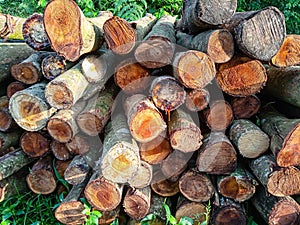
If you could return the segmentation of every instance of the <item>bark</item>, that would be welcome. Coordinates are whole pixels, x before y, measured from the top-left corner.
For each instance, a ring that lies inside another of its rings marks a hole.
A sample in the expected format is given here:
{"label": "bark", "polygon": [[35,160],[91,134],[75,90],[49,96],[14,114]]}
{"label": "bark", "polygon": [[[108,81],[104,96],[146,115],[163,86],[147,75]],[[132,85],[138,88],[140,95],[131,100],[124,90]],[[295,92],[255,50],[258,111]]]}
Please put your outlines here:
{"label": "bark", "polygon": [[265,108],[264,112],[259,113],[259,116],[261,123],[262,130],[269,135],[271,141],[270,144],[270,148],[274,155],[275,155],[277,164],[282,167],[295,166],[300,166],[300,158],[298,157],[300,154],[300,149],[295,147],[299,145],[300,120],[300,119],[289,119],[277,112],[272,109]]}
{"label": "bark", "polygon": [[46,154],[50,149],[50,144],[51,140],[44,134],[40,132],[26,132],[21,136],[20,141],[20,146],[24,152],[26,154],[30,157],[35,158],[40,157]]}
{"label": "bark", "polygon": [[107,126],[106,131],[106,135],[104,139],[102,160],[101,165],[103,176],[107,179],[117,183],[125,183],[131,180],[136,173],[140,165],[139,148],[136,143],[131,136],[124,115],[119,114],[112,118],[111,122]]}
{"label": "bark", "polygon": [[29,164],[35,160],[33,158],[29,158],[22,150],[23,149],[17,149],[12,152],[8,153],[1,157],[0,158],[0,180],[2,180],[8,177],[18,171],[23,167]]}
{"label": "bark", "polygon": [[[270,6],[263,9],[257,11],[241,12],[236,13],[223,27],[231,31],[235,39],[236,44],[239,50],[251,57],[263,61],[270,61],[273,56],[277,53],[281,46],[286,36],[286,29],[284,16],[282,12],[275,7]],[[264,27],[264,29],[260,28]]]}
{"label": "bark", "polygon": [[265,86],[267,79],[267,75],[266,70],[263,65],[260,61],[251,59],[247,57],[236,57],[226,63],[221,65],[220,66],[217,73],[217,80],[220,87],[224,92],[232,96],[243,97],[257,93]]}
{"label": "bark", "polygon": [[163,119],[162,115],[151,101],[145,96],[140,94],[137,94],[127,98],[124,105],[125,111],[126,117],[127,115],[127,120],[131,134],[136,140],[142,143],[148,142],[158,137],[161,133],[165,131],[167,126]]}
{"label": "bark", "polygon": [[[13,119],[8,109],[8,107],[2,108],[0,106],[0,132],[6,132],[10,130],[12,131],[12,127],[16,127]],[[0,150],[0,152],[2,148],[0,143]]]}
{"label": "bark", "polygon": [[150,184],[152,180],[152,166],[147,163],[143,161],[141,161],[141,164],[138,169],[137,172],[129,182],[129,185],[134,188],[144,188],[150,185]]}
{"label": "bark", "polygon": [[300,75],[300,67],[277,68],[269,67],[268,69],[267,67],[268,80],[265,88],[263,93],[293,105],[297,107],[300,107],[300,101],[298,97],[300,93],[299,89]]}
{"label": "bark", "polygon": [[[170,199],[172,198],[166,198],[157,194],[156,193],[152,191],[151,195],[150,208],[148,214],[152,214],[156,215],[156,219],[157,219],[160,221],[166,220],[166,212],[164,207],[164,203],[165,203],[172,209],[174,205],[172,200]],[[153,221],[153,225],[155,224]],[[165,224],[164,222],[163,224]]]}
{"label": "bark", "polygon": [[73,65],[73,63],[68,62],[67,64],[66,59],[65,61],[64,57],[60,56],[57,54],[50,54],[43,59],[41,63],[41,70],[44,77],[45,78],[48,80],[52,80],[61,74],[65,72],[70,65]]}
{"label": "bark", "polygon": [[230,104],[235,118],[238,119],[248,119],[257,114],[259,111],[261,107],[261,103],[259,98],[255,95],[249,95],[245,97],[234,97]]}
{"label": "bark", "polygon": [[173,70],[174,75],[186,88],[195,89],[202,89],[207,85],[215,78],[216,74],[216,70],[215,65],[212,59],[206,54],[202,52],[194,50],[188,50],[188,51],[176,53],[174,57],[173,64]]}
{"label": "bark", "polygon": [[213,196],[214,192],[214,188],[208,176],[204,174],[200,173],[195,170],[191,169],[183,174],[179,180],[179,187],[180,191],[184,197],[191,201],[196,202],[205,202],[207,201]]}
{"label": "bark", "polygon": [[179,184],[178,180],[174,182],[172,181],[171,181],[164,176],[161,171],[158,171],[153,174],[153,180],[151,184],[151,188],[154,192],[160,196],[164,197],[168,197],[176,195],[178,193],[179,193]]}
{"label": "bark", "polygon": [[288,167],[277,167],[274,157],[271,155],[264,155],[250,162],[250,167],[254,174],[258,179],[267,189],[270,194],[281,197],[286,196],[298,194],[300,193],[300,170],[297,168],[292,166]]}
{"label": "bark", "polygon": [[52,115],[56,110],[49,107],[45,98],[44,92],[45,88],[45,83],[39,83],[16,93],[10,98],[9,109],[12,116],[18,125],[22,128],[28,131],[35,131],[40,130],[46,126],[47,121]]}
{"label": "bark", "polygon": [[143,17],[135,21],[130,22],[131,26],[135,29],[136,36],[136,40],[138,41],[142,41],[144,38],[151,30],[157,21],[156,17],[149,13],[145,13],[147,14]]}
{"label": "bark", "polygon": [[234,41],[233,37],[229,31],[225,29],[217,29],[215,30],[211,30],[205,31],[195,35],[191,35],[178,31],[176,35],[177,39],[177,44],[186,48],[195,50],[206,53],[215,63],[224,63],[229,61],[233,57],[234,53]]}
{"label": "bark", "polygon": [[233,146],[227,137],[223,133],[219,132],[213,132],[204,140],[199,152],[197,160],[197,167],[200,172],[205,172],[209,174],[229,174],[233,172],[236,168],[237,164],[237,155],[235,150]]}
{"label": "bark", "polygon": [[85,160],[83,156],[77,155],[79,156],[75,156],[72,161],[67,168],[64,173],[64,178],[69,184],[73,185],[77,185],[83,182],[89,174],[89,173],[91,169],[90,167]]}
{"label": "bark", "polygon": [[138,220],[143,218],[147,215],[150,208],[151,193],[151,189],[148,185],[147,187],[140,189],[136,189],[130,188],[128,189],[124,198],[123,203],[124,210],[131,218],[136,219]]}
{"label": "bark", "polygon": [[22,29],[23,24],[26,20],[27,19],[14,16],[7,14],[0,13],[0,38],[5,40],[9,39],[10,40],[23,40]]}
{"label": "bark", "polygon": [[283,43],[278,51],[275,56],[272,57],[271,61],[274,66],[281,67],[286,67],[293,66],[299,64],[300,64],[300,53],[299,55],[300,49],[300,35],[292,34],[286,36]]}
{"label": "bark", "polygon": [[13,94],[14,94],[19,91],[21,91],[25,89],[26,89],[26,85],[20,82],[16,81],[12,82],[8,85],[6,91],[8,99],[9,98],[11,98]]}
{"label": "bark", "polygon": [[190,90],[185,93],[187,93],[186,97],[185,106],[186,106],[188,110],[193,111],[191,112],[201,111],[207,107],[210,101],[210,93],[205,89],[193,89],[195,90]]}
{"label": "bark", "polygon": [[90,150],[90,145],[89,140],[91,140],[91,139],[85,136],[78,134],[69,142],[65,144],[70,153],[74,155],[83,155],[89,152]]}
{"label": "bark", "polygon": [[249,120],[241,119],[234,121],[229,131],[229,137],[232,142],[237,148],[239,152],[243,157],[250,158],[256,158],[266,152],[269,148],[270,139],[269,138],[267,134],[265,133],[257,126]]}
{"label": "bark", "polygon": [[134,53],[136,59],[139,63],[147,68],[157,68],[162,67],[171,63],[174,54],[175,48],[176,39],[174,27],[175,17],[169,16],[164,16],[158,20],[156,24],[154,25],[152,29],[144,39],[142,43],[137,47]]}
{"label": "bark", "polygon": [[237,0],[223,1],[225,0],[219,1],[216,0],[212,1],[186,0],[183,0],[182,17],[176,24],[177,28],[181,30],[186,33],[199,33],[200,31],[209,29],[217,27],[217,25],[223,24],[231,18],[235,12],[237,7]]}
{"label": "bark", "polygon": [[22,32],[24,39],[25,42],[32,48],[37,51],[44,50],[50,50],[50,43],[45,30],[43,22],[43,15],[41,14],[34,13],[34,14],[28,17],[23,24]]}
{"label": "bark", "polygon": [[123,224],[121,223],[120,214],[120,210],[121,206],[119,205],[116,209],[109,211],[102,212],[102,215],[98,220],[99,225],[106,225],[111,224],[114,220],[118,218],[118,220],[119,224]]}
{"label": "bark", "polygon": [[66,146],[65,143],[61,143],[57,141],[53,140],[52,140],[50,144],[50,148],[52,152],[56,159],[64,161],[67,160],[71,159],[71,155]]}

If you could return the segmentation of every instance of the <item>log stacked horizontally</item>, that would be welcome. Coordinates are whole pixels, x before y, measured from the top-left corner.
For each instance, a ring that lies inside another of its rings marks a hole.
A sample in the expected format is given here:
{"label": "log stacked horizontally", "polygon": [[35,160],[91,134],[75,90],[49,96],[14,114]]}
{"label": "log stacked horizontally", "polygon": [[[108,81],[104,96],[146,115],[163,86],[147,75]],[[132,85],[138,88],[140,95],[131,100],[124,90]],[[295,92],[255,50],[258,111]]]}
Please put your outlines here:
{"label": "log stacked horizontally", "polygon": [[[0,85],[5,91],[0,98],[0,202],[17,192],[12,187],[12,180],[22,178],[15,186],[22,192],[28,189],[37,194],[48,194],[59,190],[58,180],[64,178],[72,187],[55,212],[56,219],[65,224],[82,224],[86,217],[82,197],[86,199],[93,208],[103,212],[98,224],[108,224],[116,218],[130,218],[128,224],[136,224],[148,214],[154,213],[157,217],[152,224],[162,224],[167,220],[163,206],[167,201],[177,220],[185,216],[192,218],[196,224],[209,220],[210,224],[247,225],[245,202],[251,202],[268,224],[300,224],[300,205],[291,196],[300,194],[300,118],[292,118],[278,112],[269,102],[279,100],[300,108],[300,78],[299,35],[286,35],[284,16],[275,6],[249,12],[236,12],[237,4],[236,0],[224,1],[184,0],[180,20],[168,15],[158,19],[149,14],[135,21],[127,21],[108,12],[100,12],[96,18],[86,18],[74,0],[52,0],[47,5],[43,14],[34,14],[26,19],[22,19],[0,14],[0,33],[2,38],[11,39],[21,32],[27,45],[33,49],[25,52],[25,47],[6,49],[0,57]],[[10,58],[15,56],[20,52],[18,60]],[[15,21],[13,30],[9,22]]]}

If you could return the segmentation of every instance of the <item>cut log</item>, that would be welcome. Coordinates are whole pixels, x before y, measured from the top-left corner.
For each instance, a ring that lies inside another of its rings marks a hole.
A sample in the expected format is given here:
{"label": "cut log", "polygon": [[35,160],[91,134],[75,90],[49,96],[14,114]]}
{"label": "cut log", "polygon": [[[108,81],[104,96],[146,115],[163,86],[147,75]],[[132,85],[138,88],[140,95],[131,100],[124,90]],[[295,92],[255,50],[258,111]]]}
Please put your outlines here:
{"label": "cut log", "polygon": [[40,130],[46,126],[47,121],[52,115],[56,110],[49,107],[45,98],[45,83],[39,83],[16,93],[10,98],[9,106],[9,110],[12,116],[18,125],[22,128],[28,131],[35,131]]}
{"label": "cut log", "polygon": [[184,197],[191,201],[198,202],[205,202],[207,201],[213,196],[214,192],[214,188],[212,183],[207,175],[200,173],[193,169],[190,169],[190,170],[184,173],[179,180],[179,187],[180,191]]}
{"label": "cut log", "polygon": [[55,168],[60,176],[64,179],[64,173],[67,168],[72,161],[72,160],[63,161],[61,160],[55,160],[55,164],[54,162]]}
{"label": "cut log", "polygon": [[213,131],[224,131],[232,122],[234,118],[233,117],[233,113],[232,109],[230,105],[227,101],[221,100],[217,100],[210,104],[208,109],[205,109],[203,112],[204,120],[209,128]]}
{"label": "cut log", "polygon": [[153,80],[149,91],[155,106],[161,110],[168,112],[175,110],[183,104],[184,104],[186,97],[186,93],[183,87],[174,77],[164,75],[166,76],[160,76],[156,78]]}
{"label": "cut log", "polygon": [[272,64],[278,67],[286,67],[293,66],[299,64],[300,64],[300,53],[299,55],[300,49],[300,35],[292,34],[286,36],[283,43],[280,48],[276,54],[271,60]]}
{"label": "cut log", "polygon": [[232,142],[237,148],[239,152],[243,157],[250,158],[256,158],[264,153],[269,149],[270,141],[269,136],[265,133],[257,126],[249,120],[243,119],[238,119],[240,120],[235,120],[230,128],[229,135],[229,137]]}
{"label": "cut log", "polygon": [[123,19],[116,16],[114,16],[106,21],[103,26],[104,36],[104,38],[108,47],[112,52],[116,54],[123,55],[127,54],[131,52],[135,45],[136,40],[136,36],[135,31],[127,21]]}
{"label": "cut log", "polygon": [[255,193],[258,183],[250,172],[246,170],[246,169],[239,166],[235,171],[228,176],[220,177],[218,180],[218,191],[225,197],[233,199],[235,201],[239,202],[243,202],[251,198]]}
{"label": "cut log", "polygon": [[27,19],[14,16],[7,14],[0,13],[0,37],[1,39],[4,38],[4,40],[10,39],[13,40],[23,40],[22,29],[23,24],[26,20]]}
{"label": "cut log", "polygon": [[50,139],[45,134],[38,132],[25,132],[20,139],[20,146],[27,155],[34,158],[40,157],[46,154],[50,149]]}
{"label": "cut log", "polygon": [[228,30],[224,29],[218,29],[216,30],[211,30],[200,33],[196,35],[191,35],[178,31],[176,34],[177,40],[177,44],[186,48],[195,50],[206,53],[215,63],[224,63],[228,61],[233,57],[234,53],[234,40],[231,34]]}
{"label": "cut log", "polygon": [[259,98],[255,95],[249,95],[245,97],[234,97],[230,104],[235,118],[238,119],[248,119],[257,114],[259,111],[261,107],[261,103]]}
{"label": "cut log", "polygon": [[112,118],[110,123],[106,126],[106,135],[104,139],[103,150],[103,156],[101,164],[102,173],[105,178],[114,182],[119,183],[125,183],[131,180],[136,173],[140,165],[139,148],[136,143],[131,136],[126,121],[126,119],[123,115],[119,114]]}
{"label": "cut log", "polygon": [[274,110],[270,110],[266,108],[265,111],[260,113],[259,116],[261,123],[262,130],[268,134],[271,140],[270,147],[271,150],[275,156],[277,164],[282,167],[295,166],[300,166],[300,149],[295,146],[299,146],[300,123],[300,119],[289,119]]}
{"label": "cut log", "polygon": [[254,94],[260,91],[263,87],[267,81],[267,77],[266,70],[263,65],[260,61],[251,59],[247,57],[236,57],[226,63],[221,65],[220,66],[217,73],[217,80],[220,87],[224,92],[232,96],[243,97]]}
{"label": "cut log", "polygon": [[41,63],[44,58],[50,54],[48,53],[45,52],[41,53],[34,53],[20,63],[16,64],[11,67],[11,73],[12,77],[21,82],[25,84],[34,84],[38,82],[41,79],[42,75],[41,67]]}
{"label": "cut log", "polygon": [[65,143],[61,143],[57,141],[53,140],[52,140],[50,144],[50,148],[52,152],[56,159],[64,161],[67,160],[71,159],[71,155],[66,146]]}
{"label": "cut log", "polygon": [[140,189],[136,189],[130,188],[128,189],[124,198],[123,203],[124,210],[131,218],[136,219],[138,220],[143,218],[147,215],[150,208],[151,193],[151,189],[148,185],[147,187]]}
{"label": "cut log", "polygon": [[175,21],[175,17],[169,16],[164,16],[157,21],[157,22],[153,27],[150,33],[145,37],[143,41],[136,49],[134,55],[136,59],[139,63],[147,68],[157,68],[165,66],[171,63],[174,53],[176,40],[174,26]]}
{"label": "cut log", "polygon": [[[270,6],[263,9],[257,11],[241,12],[235,13],[234,15],[223,27],[227,29],[233,33],[238,49],[247,55],[253,58],[263,61],[270,61],[273,56],[277,53],[281,46],[286,36],[286,32],[285,19],[283,14],[280,10],[275,7]],[[260,28],[264,27],[264,29]]]}
{"label": "cut log", "polygon": [[195,90],[190,90],[186,92],[187,94],[185,104],[188,110],[193,111],[191,112],[201,111],[207,107],[209,103],[210,99],[210,93],[205,89],[193,89]]}
{"label": "cut log", "polygon": [[[12,131],[12,128],[16,128],[17,130],[17,127],[10,113],[8,108],[9,106],[9,99],[7,96],[4,96],[0,97],[0,131],[3,132]],[[0,152],[2,149],[2,144],[0,144]]]}
{"label": "cut log", "polygon": [[264,187],[260,186],[256,192],[256,194],[251,198],[251,202],[265,221],[266,223],[274,225],[295,225],[299,224],[300,220],[299,211],[299,204],[290,197],[281,198],[273,196],[268,194]]}
{"label": "cut log", "polygon": [[51,193],[55,191],[56,187],[56,183],[55,176],[53,172],[52,163],[52,159],[49,155],[42,158],[34,164],[30,172],[31,173],[27,175],[26,180],[29,187],[31,191],[37,194],[41,194],[46,195]]}
{"label": "cut log", "polygon": [[144,188],[147,186],[149,186],[152,180],[152,166],[147,163],[143,161],[141,161],[141,164],[138,169],[137,172],[129,182],[129,185],[134,188]]}
{"label": "cut log", "polygon": [[162,136],[158,136],[158,137],[149,142],[140,144],[140,155],[141,159],[148,163],[152,165],[156,164],[160,164],[172,151],[172,148],[168,139],[167,138]]}
{"label": "cut log", "polygon": [[35,160],[33,158],[29,158],[22,150],[23,149],[16,149],[15,151],[8,153],[0,157],[0,180],[2,180],[8,177],[18,171],[23,167],[29,164]]}
{"label": "cut log", "polygon": [[162,115],[151,101],[145,96],[140,94],[136,94],[131,96],[126,99],[124,106],[130,131],[133,137],[138,141],[142,143],[148,142],[158,137],[162,133],[166,130],[167,125],[163,119]]}
{"label": "cut log", "polygon": [[150,79],[150,75],[151,75],[149,70],[138,63],[137,63],[135,59],[131,58],[129,58],[124,60],[119,64],[115,70],[114,76],[114,80],[117,85],[127,94],[132,94],[141,93],[146,90],[149,84]]}
{"label": "cut log", "polygon": [[161,171],[158,171],[153,174],[153,176],[154,178],[151,184],[151,189],[157,194],[163,197],[168,197],[176,195],[178,193],[179,193],[179,184],[178,180],[174,182],[171,181],[166,178],[165,177],[162,173]]}
{"label": "cut log", "polygon": [[106,179],[102,176],[101,172],[95,172],[92,176],[84,191],[84,194],[89,203],[96,209],[100,210],[101,211],[110,211],[115,209],[120,203],[122,198],[122,194],[124,185],[115,183]]}
{"label": "cut log", "polygon": [[142,41],[146,35],[150,32],[152,28],[155,24],[157,21],[156,17],[149,13],[145,13],[147,14],[143,17],[135,21],[130,22],[131,26],[135,29],[136,37],[136,41]]}
{"label": "cut log", "polygon": [[263,93],[288,103],[297,107],[300,107],[300,101],[298,97],[300,93],[298,86],[298,85],[300,81],[300,67],[277,68],[273,67],[269,67],[267,70],[268,78],[268,80],[265,88]]}
{"label": "cut log", "polygon": [[237,5],[237,0],[233,0],[227,1],[224,0],[220,1],[217,0],[211,1],[187,0],[183,0],[182,15],[181,20],[177,21],[176,27],[186,33],[198,33],[202,30],[205,30],[216,27],[216,26],[224,23],[230,19],[236,11]]}
{"label": "cut log", "polygon": [[[46,32],[51,44],[52,49],[59,54],[63,56],[68,60],[73,62],[79,59],[81,55],[91,52],[100,48],[103,43],[103,36],[102,27],[104,22],[100,15],[97,21],[96,17],[93,22],[88,20],[83,14],[83,13],[74,0],[55,0],[48,3],[44,11],[44,25]],[[106,18],[108,18],[107,15],[102,15]]]}
{"label": "cut log", "polygon": [[70,153],[74,155],[83,155],[88,152],[90,151],[90,146],[88,140],[88,139],[91,140],[85,136],[78,134],[69,142],[65,144]]}
{"label": "cut log", "polygon": [[199,152],[197,160],[197,167],[200,172],[205,172],[211,174],[229,174],[233,172],[236,168],[237,164],[237,155],[235,150],[233,146],[229,140],[224,133],[218,132],[213,132],[204,140]]}
{"label": "cut log", "polygon": [[258,179],[267,189],[270,194],[281,197],[286,196],[292,195],[299,194],[300,190],[300,170],[294,166],[278,168],[276,165],[275,158],[271,155],[264,155],[250,162],[250,167],[254,174]]}
{"label": "cut log", "polygon": [[194,50],[188,50],[188,51],[176,53],[174,59],[173,64],[173,68],[174,75],[186,88],[197,89],[201,89],[210,83],[214,79],[216,74],[216,70],[215,65],[211,58],[205,53]]}
{"label": "cut log", "polygon": [[24,36],[24,41],[32,48],[37,51],[44,50],[49,50],[50,48],[50,43],[46,33],[45,30],[43,22],[43,16],[42,14],[34,13],[34,14],[28,17],[23,24],[22,30],[23,38]]}
{"label": "cut log", "polygon": [[7,92],[7,97],[10,98],[11,98],[12,95],[19,91],[26,89],[26,85],[20,82],[16,81],[12,82],[7,86],[6,94]]}
{"label": "cut log", "polygon": [[202,138],[201,131],[198,125],[195,123],[190,115],[184,111],[180,109],[177,109],[171,113],[171,117],[169,122],[168,125],[168,130],[170,141],[172,148],[181,151],[185,153],[192,152],[193,152],[199,149],[202,144]]}
{"label": "cut log", "polygon": [[[41,63],[41,70],[44,77],[45,78],[48,80],[52,80],[61,74],[66,71],[67,67],[67,63],[65,59],[63,57],[56,54],[50,54],[43,59]],[[72,63],[68,63],[69,66]]]}
{"label": "cut log", "polygon": [[74,157],[72,161],[67,168],[64,173],[64,178],[69,184],[73,185],[77,185],[81,183],[85,180],[89,173],[91,168],[89,166],[85,160],[83,156],[78,155]]}

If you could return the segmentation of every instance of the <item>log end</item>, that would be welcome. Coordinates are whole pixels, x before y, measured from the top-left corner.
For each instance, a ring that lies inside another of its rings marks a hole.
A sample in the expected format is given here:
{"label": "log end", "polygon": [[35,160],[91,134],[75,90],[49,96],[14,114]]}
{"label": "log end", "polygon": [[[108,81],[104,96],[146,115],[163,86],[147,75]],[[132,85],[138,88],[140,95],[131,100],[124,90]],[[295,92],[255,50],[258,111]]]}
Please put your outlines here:
{"label": "log end", "polygon": [[281,200],[274,206],[270,213],[269,218],[269,224],[275,224],[290,225],[294,225],[299,224],[300,217],[299,214],[299,205],[298,205],[295,203],[288,200]]}
{"label": "log end", "polygon": [[50,54],[50,55],[46,57],[42,60],[42,64],[41,64],[43,76],[48,80],[53,80],[53,79],[61,74],[66,71],[66,63],[63,57],[58,55],[54,55]]}
{"label": "log end", "polygon": [[7,97],[10,98],[12,97],[12,95],[19,91],[24,90],[26,87],[26,85],[20,82],[16,81],[11,83],[7,86]]}
{"label": "log end", "polygon": [[209,109],[204,112],[206,116],[206,123],[209,128],[214,131],[224,131],[232,122],[234,118],[233,113],[233,112],[230,105],[225,101],[217,101],[211,105]]}
{"label": "log end", "polygon": [[41,133],[37,132],[25,132],[20,139],[20,145],[24,153],[31,157],[40,157],[44,155],[49,151],[50,147],[50,141],[44,136]]}
{"label": "log end", "polygon": [[57,82],[54,80],[47,84],[45,91],[45,96],[47,100],[48,103],[53,107],[59,109],[66,109],[71,108],[74,104],[74,97],[72,91],[62,82]]}
{"label": "log end", "polygon": [[86,216],[87,215],[82,214],[83,209],[84,211],[84,206],[81,202],[77,201],[71,201],[69,202],[62,202],[59,207],[55,210],[55,218],[59,221],[64,224],[83,224],[85,220]]}
{"label": "log end", "polygon": [[64,121],[60,119],[56,118],[51,118],[48,123],[47,125],[47,129],[49,133],[53,138],[59,142],[64,143],[66,143],[70,141],[73,137],[73,131],[70,125]]}
{"label": "log end", "polygon": [[90,136],[97,136],[103,129],[103,125],[101,119],[97,116],[92,113],[88,112],[84,112],[84,113],[79,114],[76,119],[78,125],[81,130],[86,134]]}
{"label": "log end", "polygon": [[136,173],[130,181],[129,180],[129,184],[131,187],[138,188],[144,188],[147,186],[149,186],[152,180],[152,166],[147,163],[143,161],[141,161],[141,164],[138,169],[137,174]]}
{"label": "log end", "polygon": [[248,96],[239,98],[239,97],[234,98],[231,103],[232,110],[235,118],[238,119],[248,119],[257,114],[260,109],[261,105],[261,103],[258,97],[254,95],[250,95]]}
{"label": "log end", "polygon": [[200,224],[205,221],[205,220],[206,206],[202,203],[193,202],[189,202],[179,207],[176,211],[175,217],[177,220],[178,221],[183,217],[188,217],[194,220],[194,224]]}
{"label": "log end", "polygon": [[187,92],[187,95],[185,104],[186,106],[189,110],[194,112],[203,110],[204,109],[208,106],[210,99],[210,95],[208,91],[204,89],[200,89],[198,90],[194,90]]}
{"label": "log end", "polygon": [[[0,131],[3,132],[7,131],[11,127],[13,120],[10,114],[7,112],[3,110],[0,110]],[[1,148],[1,143],[0,145],[0,150]]]}
{"label": "log end", "polygon": [[34,193],[38,194],[42,194],[44,195],[49,194],[55,191],[56,187],[56,182],[52,172],[49,171],[44,169],[40,169],[30,173],[26,178],[27,183],[29,187]]}
{"label": "log end", "polygon": [[219,209],[218,208],[218,212],[216,218],[212,219],[214,220],[213,224],[218,225],[228,224],[233,225],[246,225],[247,223],[247,219],[245,213],[237,208],[233,206],[226,206],[228,207],[223,207]]}
{"label": "log end", "polygon": [[38,70],[32,62],[23,62],[25,63],[16,64],[11,67],[11,75],[17,80],[23,83],[28,84],[32,84],[37,83],[40,77],[40,74]]}

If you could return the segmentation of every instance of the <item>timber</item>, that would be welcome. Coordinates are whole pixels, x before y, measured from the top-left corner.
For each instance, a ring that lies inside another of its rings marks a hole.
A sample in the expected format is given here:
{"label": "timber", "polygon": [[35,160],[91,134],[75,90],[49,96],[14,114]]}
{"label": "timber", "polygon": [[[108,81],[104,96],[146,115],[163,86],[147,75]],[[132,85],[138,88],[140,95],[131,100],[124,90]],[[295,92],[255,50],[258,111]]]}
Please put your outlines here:
{"label": "timber", "polygon": [[36,158],[45,155],[50,149],[50,138],[48,137],[44,134],[40,132],[26,132],[21,136],[20,141],[20,145],[23,151],[30,157]]}
{"label": "timber", "polygon": [[178,180],[173,182],[174,181],[171,181],[164,176],[161,171],[156,171],[153,175],[153,180],[151,184],[151,188],[154,192],[160,196],[167,197],[173,196],[179,193],[179,184]]}
{"label": "timber", "polygon": [[73,185],[77,185],[83,182],[88,176],[91,168],[89,166],[82,155],[78,155],[74,157],[72,161],[67,168],[64,173],[64,178],[69,184]]}
{"label": "timber", "polygon": [[245,97],[234,97],[230,103],[235,118],[238,119],[248,119],[257,114],[259,111],[261,107],[261,102],[259,98],[255,95],[249,95]]}
{"label": "timber", "polygon": [[83,135],[79,134],[78,134],[73,138],[72,138],[70,142],[66,143],[66,146],[70,153],[74,155],[83,155],[88,152],[90,151],[90,144],[88,141],[89,138]]}
{"label": "timber", "polygon": [[41,70],[44,77],[45,78],[48,80],[53,80],[53,79],[61,74],[66,71],[67,67],[67,64],[65,59],[57,54],[50,54],[44,58],[41,63]]}
{"label": "timber", "polygon": [[[4,96],[0,97],[0,132],[3,132],[12,131],[12,128],[16,128],[17,129],[16,125],[10,113],[8,108],[9,106],[9,99],[7,96]],[[0,149],[2,149],[1,145],[0,144]]]}
{"label": "timber", "polygon": [[65,161],[71,159],[71,155],[66,146],[65,143],[61,143],[57,141],[53,140],[52,140],[50,144],[50,149],[53,154],[55,158],[61,161]]}
{"label": "timber", "polygon": [[188,110],[193,111],[191,112],[201,111],[207,107],[209,103],[210,99],[210,95],[208,91],[205,89],[196,89],[192,90],[186,91],[187,95],[186,96],[185,106],[186,106]]}
{"label": "timber", "polygon": [[130,22],[131,26],[135,29],[136,36],[136,40],[138,41],[142,41],[144,38],[151,30],[157,21],[156,17],[149,13],[145,13],[147,14],[143,17],[137,20]]}
{"label": "timber", "polygon": [[26,89],[26,85],[18,81],[14,81],[7,85],[6,94],[7,92],[7,97],[10,98],[11,98],[12,95],[19,91]]}
{"label": "timber", "polygon": [[143,161],[141,161],[141,165],[139,167],[137,172],[129,182],[129,185],[134,188],[144,188],[150,185],[150,184],[152,180],[152,176],[153,170],[151,165]]}

